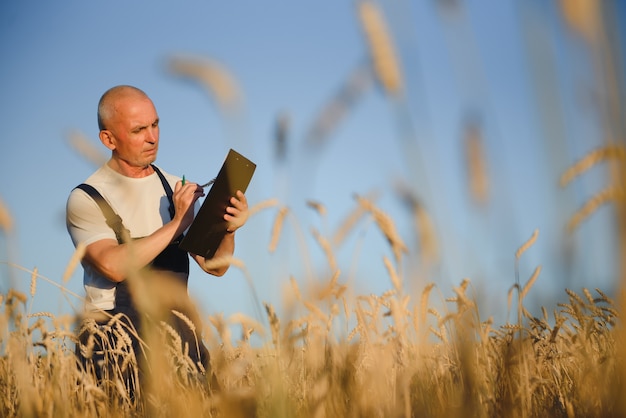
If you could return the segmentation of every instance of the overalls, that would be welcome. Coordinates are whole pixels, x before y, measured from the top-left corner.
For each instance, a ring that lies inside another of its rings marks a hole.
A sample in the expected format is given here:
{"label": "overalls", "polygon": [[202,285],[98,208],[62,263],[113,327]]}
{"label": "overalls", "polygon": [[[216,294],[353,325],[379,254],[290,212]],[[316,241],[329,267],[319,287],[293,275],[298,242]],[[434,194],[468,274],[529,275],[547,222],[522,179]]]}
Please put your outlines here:
{"label": "overalls", "polygon": [[[79,334],[79,342],[76,346],[76,353],[84,368],[93,367],[98,381],[107,380],[111,373],[121,373],[131,393],[135,391],[137,376],[141,381],[143,357],[143,349],[137,337],[127,329],[136,330],[136,334],[142,336],[141,323],[147,319],[137,308],[128,287],[127,281],[116,283],[115,308],[105,311],[113,317],[122,313],[117,331],[114,327],[107,328],[102,327],[111,323],[111,317],[96,321],[98,332],[83,326]],[[176,272],[181,274],[168,276],[168,280],[179,280],[185,291],[181,297],[187,299],[177,304],[176,310],[180,311],[196,325],[196,330],[201,330],[199,317],[186,293],[189,270],[189,260],[187,252],[177,246],[183,237],[182,233],[158,255],[150,265],[152,271]],[[181,318],[168,311],[166,322],[180,335],[183,347],[188,344],[188,354],[199,372],[204,373],[210,371],[209,352],[202,342],[198,331],[195,335],[193,331]],[[107,223],[115,232],[119,244],[124,242],[124,236],[129,237],[129,232],[125,228],[121,219],[113,210],[96,189],[84,183],[76,186],[89,194],[98,204],[106,219]],[[119,324],[130,338],[135,356],[140,367],[137,375],[124,360],[128,354],[128,345],[119,339]],[[154,169],[161,181],[169,201],[169,217],[174,218],[174,207],[171,187],[159,169],[153,165]],[[103,338],[104,333],[108,338]]]}

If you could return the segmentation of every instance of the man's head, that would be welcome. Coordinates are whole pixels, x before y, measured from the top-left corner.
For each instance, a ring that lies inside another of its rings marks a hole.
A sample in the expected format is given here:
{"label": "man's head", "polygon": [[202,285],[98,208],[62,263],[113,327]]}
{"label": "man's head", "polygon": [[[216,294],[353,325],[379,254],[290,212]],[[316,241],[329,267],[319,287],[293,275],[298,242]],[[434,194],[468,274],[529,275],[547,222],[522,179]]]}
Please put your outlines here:
{"label": "man's head", "polygon": [[155,161],[158,149],[159,133],[159,118],[153,103],[147,95],[141,90],[132,86],[120,85],[107,90],[102,96],[98,105],[98,123],[100,131],[99,136],[103,144],[112,151],[112,159],[124,173],[128,169],[143,168]]}

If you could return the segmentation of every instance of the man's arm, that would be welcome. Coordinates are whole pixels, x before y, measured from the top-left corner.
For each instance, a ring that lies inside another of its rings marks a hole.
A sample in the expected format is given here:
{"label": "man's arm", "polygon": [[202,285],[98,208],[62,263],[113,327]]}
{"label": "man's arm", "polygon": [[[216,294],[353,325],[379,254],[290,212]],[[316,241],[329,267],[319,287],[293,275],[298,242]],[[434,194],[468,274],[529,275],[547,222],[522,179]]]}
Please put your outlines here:
{"label": "man's arm", "polygon": [[[215,260],[224,257],[229,257],[233,255],[235,246],[235,242],[234,238],[236,230],[242,227],[246,222],[249,215],[247,199],[241,191],[237,191],[236,197],[232,197],[230,201],[231,205],[227,207],[224,219],[227,223],[227,231],[211,260]],[[223,265],[214,268],[208,267],[205,258],[199,255],[190,254],[204,272],[217,276],[224,276],[230,265]]]}
{"label": "man's arm", "polygon": [[175,215],[173,219],[150,235],[127,243],[120,244],[114,239],[105,239],[94,242],[87,246],[84,259],[106,277],[115,282],[120,282],[126,279],[130,272],[144,267],[150,263],[177,237],[189,226],[193,219],[193,206],[197,199],[203,195],[203,190],[194,183],[188,183],[183,186],[179,180],[176,184],[172,198],[175,206]]}

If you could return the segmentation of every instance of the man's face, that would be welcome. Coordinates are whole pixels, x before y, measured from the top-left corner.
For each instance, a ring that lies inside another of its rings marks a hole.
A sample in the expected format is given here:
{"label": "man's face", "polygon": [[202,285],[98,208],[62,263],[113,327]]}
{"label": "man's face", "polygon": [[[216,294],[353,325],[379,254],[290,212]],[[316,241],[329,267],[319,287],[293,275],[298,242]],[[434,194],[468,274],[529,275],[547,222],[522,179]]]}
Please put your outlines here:
{"label": "man's face", "polygon": [[159,118],[153,103],[149,98],[138,95],[130,95],[118,99],[115,103],[114,111],[107,123],[106,131],[110,136],[110,147],[119,160],[132,167],[145,167],[154,162],[157,156],[159,136]]}

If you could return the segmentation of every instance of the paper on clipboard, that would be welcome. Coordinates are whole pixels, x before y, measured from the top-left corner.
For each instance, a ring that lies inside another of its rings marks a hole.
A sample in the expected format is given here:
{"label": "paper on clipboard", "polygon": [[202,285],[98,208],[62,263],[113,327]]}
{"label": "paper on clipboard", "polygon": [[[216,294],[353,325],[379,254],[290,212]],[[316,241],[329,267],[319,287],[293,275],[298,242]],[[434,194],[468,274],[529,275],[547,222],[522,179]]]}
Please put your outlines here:
{"label": "paper on clipboard", "polygon": [[216,178],[186,234],[178,247],[193,254],[200,255],[208,259],[213,257],[226,232],[227,225],[223,218],[232,196],[239,190],[245,193],[256,168],[256,164],[234,150],[230,149],[222,166]]}

